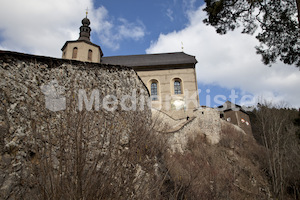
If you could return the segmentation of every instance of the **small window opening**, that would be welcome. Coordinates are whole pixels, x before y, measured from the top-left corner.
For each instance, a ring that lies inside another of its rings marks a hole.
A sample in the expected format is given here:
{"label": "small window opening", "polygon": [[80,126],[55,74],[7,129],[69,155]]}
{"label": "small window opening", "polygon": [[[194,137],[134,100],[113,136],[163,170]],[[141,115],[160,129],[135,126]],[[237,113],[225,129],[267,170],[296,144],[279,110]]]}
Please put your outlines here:
{"label": "small window opening", "polygon": [[154,100],[158,100],[157,93],[158,95],[157,88],[158,90],[157,86],[157,82],[152,82],[151,85],[151,99]]}
{"label": "small window opening", "polygon": [[93,50],[89,49],[88,54],[88,60],[91,61],[92,61],[92,51]]}
{"label": "small window opening", "polygon": [[181,81],[179,80],[175,80],[174,83],[174,94],[182,94],[181,87]]}
{"label": "small window opening", "polygon": [[77,58],[77,55],[78,49],[79,48],[75,47],[74,46],[72,54],[72,58]]}

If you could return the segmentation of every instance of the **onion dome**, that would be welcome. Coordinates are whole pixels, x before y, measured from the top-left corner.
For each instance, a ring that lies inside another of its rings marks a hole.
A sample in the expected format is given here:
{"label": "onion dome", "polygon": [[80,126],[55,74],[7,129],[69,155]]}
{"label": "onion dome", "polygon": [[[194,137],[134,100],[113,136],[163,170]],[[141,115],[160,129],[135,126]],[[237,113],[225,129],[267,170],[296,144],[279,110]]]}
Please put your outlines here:
{"label": "onion dome", "polygon": [[90,36],[91,28],[89,27],[90,23],[90,21],[86,16],[82,21],[82,26],[80,28],[80,36],[78,40],[81,40],[90,41]]}

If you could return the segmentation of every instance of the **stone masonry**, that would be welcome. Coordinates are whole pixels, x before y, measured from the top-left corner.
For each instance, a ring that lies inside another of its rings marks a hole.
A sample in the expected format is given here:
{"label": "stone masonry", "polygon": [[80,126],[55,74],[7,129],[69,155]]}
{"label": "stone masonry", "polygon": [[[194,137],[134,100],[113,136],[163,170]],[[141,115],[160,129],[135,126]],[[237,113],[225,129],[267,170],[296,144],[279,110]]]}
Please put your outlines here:
{"label": "stone masonry", "polygon": [[[90,161],[95,160],[95,155],[101,155],[104,160],[107,156],[108,163],[97,162],[95,170],[113,169],[120,165],[134,174],[138,174],[144,170],[142,163],[138,164],[133,162],[121,161],[117,158],[132,147],[131,137],[139,123],[145,127],[149,126],[151,119],[151,111],[146,105],[149,95],[147,88],[132,68],[94,63],[90,63],[23,54],[12,52],[0,51],[0,74],[1,78],[0,97],[1,101],[0,108],[0,199],[28,199],[37,185],[44,181],[46,190],[49,178],[44,180],[35,178],[37,174],[42,175],[46,172],[47,177],[52,177],[55,181],[58,177],[41,169],[46,166],[61,172],[61,176],[66,173],[73,174],[79,169],[70,167],[82,162],[78,156],[78,152],[84,152],[84,159]],[[137,181],[140,185],[145,178],[138,180],[134,176],[130,179],[123,180],[116,177],[123,177],[125,172],[120,171],[116,168],[114,173],[111,177],[111,182],[118,180]],[[71,180],[65,180],[66,183],[70,182],[72,187],[77,188],[84,187]],[[136,97],[137,101],[133,103],[129,97]],[[60,155],[59,152],[65,152],[68,156]],[[116,192],[127,192],[128,188]],[[86,184],[93,183],[92,177]],[[100,177],[103,181],[108,175]],[[118,101],[117,105],[111,103]],[[88,173],[92,168],[87,168]],[[82,111],[79,110],[80,103]]]}

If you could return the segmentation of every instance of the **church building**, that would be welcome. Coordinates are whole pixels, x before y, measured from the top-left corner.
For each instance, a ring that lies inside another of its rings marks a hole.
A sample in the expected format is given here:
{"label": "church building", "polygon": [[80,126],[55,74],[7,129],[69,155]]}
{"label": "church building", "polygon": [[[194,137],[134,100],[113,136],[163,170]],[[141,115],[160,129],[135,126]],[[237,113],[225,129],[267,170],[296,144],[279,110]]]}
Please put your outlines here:
{"label": "church building", "polygon": [[82,21],[82,25],[80,28],[80,35],[77,41],[67,41],[62,48],[62,58],[89,62],[126,66],[132,67],[140,77],[148,89],[151,96],[152,109],[162,112],[174,119],[181,119],[191,117],[193,116],[193,111],[199,107],[199,101],[195,66],[197,62],[194,56],[188,55],[183,52],[179,52],[155,54],[131,55],[121,56],[104,57],[100,46],[93,44],[90,40],[90,36],[91,28],[89,27],[90,21],[86,16]]}

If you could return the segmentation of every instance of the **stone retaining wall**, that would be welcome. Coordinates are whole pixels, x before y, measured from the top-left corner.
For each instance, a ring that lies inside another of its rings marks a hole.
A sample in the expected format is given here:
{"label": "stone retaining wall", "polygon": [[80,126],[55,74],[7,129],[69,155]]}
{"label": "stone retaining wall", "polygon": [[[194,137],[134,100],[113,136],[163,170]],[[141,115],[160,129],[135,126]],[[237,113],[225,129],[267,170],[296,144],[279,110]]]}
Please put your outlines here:
{"label": "stone retaining wall", "polygon": [[[50,179],[63,181],[61,177],[68,172],[72,180],[65,180],[65,184],[70,184],[70,192],[74,184],[74,191],[83,186],[77,185],[78,166],[82,166],[82,172],[91,173],[92,169],[101,171],[95,175],[103,180],[108,177],[116,181],[128,172],[132,177],[126,181],[142,182],[133,174],[140,174],[140,171],[145,171],[144,164],[145,160],[136,162],[128,160],[123,154],[127,155],[137,138],[134,133],[146,131],[151,121],[151,110],[146,106],[149,96],[148,90],[133,69],[124,67],[82,62],[30,55],[11,52],[0,51],[0,70],[1,82],[0,97],[1,101],[0,108],[0,199],[15,199],[30,198],[37,187],[47,189]],[[115,174],[106,176],[103,170],[114,170]],[[92,184],[94,175],[90,173],[90,180],[86,180],[86,184]],[[116,192],[127,192],[131,190],[125,188]],[[127,171],[122,171],[116,166],[120,166]],[[136,97],[135,103],[132,102],[132,97]],[[143,189],[142,185],[139,189]]]}

